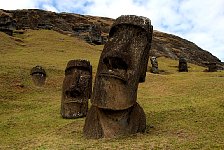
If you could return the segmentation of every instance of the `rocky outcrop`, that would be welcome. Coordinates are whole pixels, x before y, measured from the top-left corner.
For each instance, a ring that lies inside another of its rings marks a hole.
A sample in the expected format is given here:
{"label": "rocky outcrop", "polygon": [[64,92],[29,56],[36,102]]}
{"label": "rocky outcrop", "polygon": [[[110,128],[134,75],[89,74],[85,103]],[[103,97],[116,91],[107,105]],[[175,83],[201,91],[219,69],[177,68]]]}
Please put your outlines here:
{"label": "rocky outcrop", "polygon": [[16,28],[16,21],[15,21],[10,13],[7,13],[1,10],[0,11],[0,31],[4,32],[9,35],[12,35],[13,34],[13,30],[17,29]]}
{"label": "rocky outcrop", "polygon": [[13,11],[5,10],[0,10],[3,12],[11,15],[14,20],[16,20],[16,29],[20,30],[27,29],[34,29],[32,30],[43,29],[54,30],[64,34],[70,34],[68,35],[78,36],[83,39],[92,44],[104,44],[106,41],[106,33],[109,29],[111,23],[107,23],[109,19],[106,19],[96,20],[97,17],[85,16],[77,14],[62,13],[58,13],[47,11],[35,9],[31,9],[27,10],[11,10]]}
{"label": "rocky outcrop", "polygon": [[163,56],[174,59],[178,60],[181,56],[182,57],[186,58],[187,62],[193,63],[198,65],[206,67],[205,62],[216,62],[219,67],[217,68],[222,69],[223,69],[224,64],[215,56],[214,56],[209,52],[202,49],[192,42],[174,35],[161,32],[157,31],[154,30],[153,34],[153,38],[152,47],[150,53],[151,55],[156,56],[158,57]]}
{"label": "rocky outcrop", "polygon": [[[43,29],[54,30],[64,34],[67,34],[73,36],[77,36],[82,39],[91,44],[106,44],[108,34],[111,26],[114,21],[114,19],[103,17],[90,16],[86,15],[87,16],[77,14],[69,13],[58,13],[47,11],[35,9],[30,9],[28,10],[0,10],[0,31],[7,29],[7,31],[10,31],[9,34],[13,32],[10,32],[15,28],[20,30],[23,29]],[[213,62],[217,63],[217,67],[220,69],[224,69],[224,65],[218,58],[214,56],[209,52],[202,49],[195,44],[187,40],[174,35],[161,32],[154,30],[153,34],[152,47],[149,55],[158,57],[163,56],[174,59],[178,60],[180,56],[186,57],[188,63],[193,63],[198,65],[205,66],[205,63]]]}

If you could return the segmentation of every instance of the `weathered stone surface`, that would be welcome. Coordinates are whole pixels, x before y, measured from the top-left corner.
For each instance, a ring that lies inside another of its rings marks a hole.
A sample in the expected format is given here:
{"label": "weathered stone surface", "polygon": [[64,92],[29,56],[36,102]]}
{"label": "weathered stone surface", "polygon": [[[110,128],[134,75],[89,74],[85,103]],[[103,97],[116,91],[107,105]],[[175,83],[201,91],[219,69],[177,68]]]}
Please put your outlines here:
{"label": "weathered stone surface", "polygon": [[89,16],[85,16],[77,14],[63,13],[56,13],[48,11],[41,10],[35,9],[30,9],[28,10],[11,10],[13,11],[4,10],[4,12],[10,14],[17,23],[16,27],[20,30],[23,29],[43,29],[54,30],[64,34],[68,34],[70,35],[77,36],[85,40],[91,44],[103,44],[107,41],[105,40],[106,36],[104,33],[106,30],[108,33],[108,28],[110,25],[110,21],[108,24],[108,19],[106,18],[102,18],[101,21],[95,21],[94,17]]}
{"label": "weathered stone surface", "polygon": [[80,37],[87,41],[88,43],[93,44],[100,45],[105,43],[106,42],[101,34],[101,30],[99,25],[89,24],[80,24],[77,26],[73,27],[73,28],[75,35]]}
{"label": "weathered stone surface", "polygon": [[85,117],[87,113],[88,109],[88,99],[90,98],[92,90],[92,66],[91,66],[89,61],[85,60],[70,60],[67,65],[66,69],[65,70],[65,77],[63,83],[62,91],[61,106],[61,114],[63,118],[76,118]]}
{"label": "weathered stone surface", "polygon": [[32,79],[35,85],[38,86],[43,86],[45,83],[46,77],[46,73],[44,69],[42,69],[44,68],[40,66],[36,66],[32,68],[30,74],[32,77]]}
{"label": "weathered stone surface", "polygon": [[158,64],[156,57],[155,58],[154,56],[150,58],[151,64],[152,65],[151,72],[157,74],[159,73]]}
{"label": "weathered stone surface", "polygon": [[[88,113],[86,121],[85,120],[84,135],[88,138],[92,138],[115,137],[132,133],[143,132],[145,128],[145,116],[144,112],[136,102],[137,98],[137,91],[139,82],[144,82],[146,74],[148,60],[152,37],[152,28],[150,20],[148,18],[130,15],[122,16],[116,19],[109,33],[109,37],[108,41],[105,45],[100,58],[94,84],[93,93],[91,100],[92,104],[91,111],[97,113]],[[133,116],[129,113],[133,111],[138,111],[140,116]],[[137,121],[134,123],[129,123],[132,119]],[[139,121],[133,118],[141,118]],[[124,118],[120,122],[120,118]],[[97,118],[97,122],[93,120]],[[89,129],[91,125],[93,129]]]}
{"label": "weathered stone surface", "polygon": [[218,69],[218,67],[216,63],[214,62],[208,62],[204,64],[208,67],[208,70],[206,71],[211,72],[216,72]]}
{"label": "weathered stone surface", "polygon": [[188,68],[186,59],[184,57],[180,57],[179,60],[179,67],[178,65],[179,69],[179,72],[188,72]]}
{"label": "weathered stone surface", "polygon": [[114,110],[102,109],[92,105],[88,112],[85,123],[84,128],[84,134],[86,138],[91,138],[95,139],[102,138],[113,138],[126,135],[138,133],[142,133],[145,131],[146,125],[146,117],[144,111],[138,103],[136,103],[136,104],[127,109],[123,110]]}
{"label": "weathered stone surface", "polygon": [[13,30],[17,29],[16,28],[16,22],[13,18],[12,15],[1,10],[0,11],[0,31],[5,32],[7,34],[12,36],[13,34]]}

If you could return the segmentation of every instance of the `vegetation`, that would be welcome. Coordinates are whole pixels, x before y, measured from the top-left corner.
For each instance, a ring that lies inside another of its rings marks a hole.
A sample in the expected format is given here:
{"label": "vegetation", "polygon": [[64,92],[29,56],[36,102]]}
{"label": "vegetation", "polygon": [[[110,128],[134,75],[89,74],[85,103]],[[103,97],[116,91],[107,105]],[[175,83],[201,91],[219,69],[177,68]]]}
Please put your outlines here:
{"label": "vegetation", "polygon": [[[93,67],[93,74],[95,75],[100,54],[104,46],[96,46],[90,45],[79,39],[58,33],[53,31],[41,30],[28,30],[23,34],[19,34],[12,37],[0,32],[0,104],[0,149],[35,149],[39,150],[50,149],[224,149],[224,79],[224,72],[222,71],[212,73],[204,72],[205,68],[191,64],[189,64],[189,73],[179,73],[177,70],[178,61],[173,60],[162,57],[158,59],[159,69],[162,70],[161,74],[154,74],[147,72],[146,82],[139,85],[138,94],[138,101],[145,111],[147,118],[147,128],[145,133],[112,139],[88,140],[83,137],[82,132],[85,118],[75,119],[62,119],[60,115],[61,88],[64,76],[64,70],[68,61],[72,59],[89,59]],[[32,82],[29,74],[31,68],[39,64],[44,67],[47,73],[47,81],[44,87],[35,87]]]}

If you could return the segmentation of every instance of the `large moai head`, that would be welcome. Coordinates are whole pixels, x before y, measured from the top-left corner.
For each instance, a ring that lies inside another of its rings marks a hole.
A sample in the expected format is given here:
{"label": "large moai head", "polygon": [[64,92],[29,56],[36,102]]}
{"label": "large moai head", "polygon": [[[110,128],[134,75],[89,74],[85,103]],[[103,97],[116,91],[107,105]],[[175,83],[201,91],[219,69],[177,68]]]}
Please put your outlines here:
{"label": "large moai head", "polygon": [[158,63],[156,57],[154,56],[150,58],[151,64],[152,65],[151,72],[154,73],[159,73],[158,67]]}
{"label": "large moai head", "polygon": [[183,57],[180,57],[179,60],[179,72],[188,72],[187,60]]}
{"label": "large moai head", "polygon": [[63,83],[62,91],[61,108],[61,114],[63,118],[77,118],[86,116],[88,109],[88,99],[90,98],[92,90],[92,66],[91,66],[89,61],[85,60],[70,60],[67,64],[67,66],[65,70],[65,77]]}
{"label": "large moai head", "polygon": [[137,94],[138,84],[145,81],[147,66],[148,62],[153,30],[151,25],[151,21],[147,18],[138,16],[129,15],[125,16],[121,16],[115,20],[110,31],[108,41],[105,45],[100,58],[94,84],[93,93],[91,99],[92,104],[87,115],[83,130],[85,138],[112,138],[139,132],[144,132],[146,127],[146,117],[144,111],[136,101],[137,99]]}
{"label": "large moai head", "polygon": [[144,82],[146,74],[147,67],[149,55],[149,51],[151,46],[152,35],[153,29],[151,25],[151,22],[148,18],[131,15],[123,16],[116,19],[109,33],[108,41],[105,45],[100,58],[96,75],[92,98],[91,99],[92,105],[102,108],[115,110],[119,110],[126,109],[132,106],[136,102],[137,94],[137,90],[139,82]]}
{"label": "large moai head", "polygon": [[40,66],[36,66],[32,68],[30,72],[30,74],[32,77],[32,79],[33,81],[36,86],[43,86],[45,83],[46,77],[46,73],[44,69]]}

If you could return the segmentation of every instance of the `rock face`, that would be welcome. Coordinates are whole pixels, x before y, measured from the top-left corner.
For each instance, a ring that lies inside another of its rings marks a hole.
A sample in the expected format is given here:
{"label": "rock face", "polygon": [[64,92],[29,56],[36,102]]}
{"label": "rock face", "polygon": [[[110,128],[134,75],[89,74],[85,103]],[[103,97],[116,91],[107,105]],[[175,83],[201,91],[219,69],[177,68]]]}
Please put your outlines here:
{"label": "rock face", "polygon": [[144,82],[145,80],[146,73],[149,56],[149,51],[151,46],[152,34],[153,28],[152,30],[151,22],[148,18],[129,15],[125,16],[121,16],[115,20],[109,33],[109,37],[108,41],[105,45],[100,58],[96,75],[91,101],[92,105],[86,118],[83,131],[86,138],[112,138],[124,135],[127,135],[139,132],[144,132],[146,127],[146,119],[144,111],[137,102],[137,91],[139,82]]}
{"label": "rock face", "polygon": [[40,66],[36,66],[32,68],[30,74],[32,77],[32,79],[35,85],[38,86],[43,86],[45,83],[46,77],[46,73],[44,69],[42,69],[44,68]]}
{"label": "rock face", "polygon": [[1,10],[0,11],[0,31],[5,32],[7,34],[12,36],[13,34],[13,30],[17,29],[16,28],[16,22],[13,18],[12,15]]}
{"label": "rock face", "polygon": [[150,55],[160,57],[158,56],[163,56],[177,60],[182,56],[187,59],[189,63],[191,63],[206,67],[207,66],[203,63],[206,62],[216,62],[219,67],[219,69],[224,69],[224,65],[218,58],[214,56],[210,53],[209,52],[202,49],[195,44],[187,40],[171,34],[163,33],[158,31],[154,31],[153,34],[152,47],[150,53]]}
{"label": "rock face", "polygon": [[108,32],[111,21],[108,22],[109,19],[105,18],[106,19],[103,18],[96,20],[96,17],[86,16],[76,14],[60,13],[60,14],[52,12],[42,10],[34,9],[31,9],[27,10],[21,10],[9,11],[3,10],[1,11],[9,14],[17,21],[16,26],[16,28],[20,30],[23,29],[43,29],[54,30],[64,34],[70,34],[68,35],[78,36],[83,39],[92,44],[104,44],[106,41],[106,36],[103,32]]}
{"label": "rock face", "polygon": [[[54,30],[64,34],[68,34],[73,36],[77,36],[85,40],[89,43],[94,44],[103,44],[107,41],[110,28],[114,21],[113,19],[102,17],[85,16],[83,15],[67,13],[57,13],[35,9],[28,10],[16,10],[12,11],[4,10],[0,10],[0,11],[5,13],[12,17],[12,19],[16,21],[16,29],[45,29]],[[202,49],[193,43],[187,40],[171,34],[167,34],[159,31],[154,31],[153,34],[152,45],[150,53],[150,56],[154,56],[158,57],[163,56],[174,59],[178,60],[180,56],[184,56],[188,61],[189,63],[193,63],[198,65],[205,66],[204,62],[216,62],[218,69],[223,69],[224,64],[216,57],[210,53]],[[0,18],[1,21],[1,15]]]}
{"label": "rock face", "polygon": [[65,77],[63,83],[62,91],[61,108],[61,114],[63,118],[67,118],[71,119],[72,118],[76,118],[85,117],[87,113],[88,109],[88,99],[90,98],[92,90],[92,66],[91,66],[89,61],[85,60],[70,60],[67,65],[66,69],[65,70]]}

